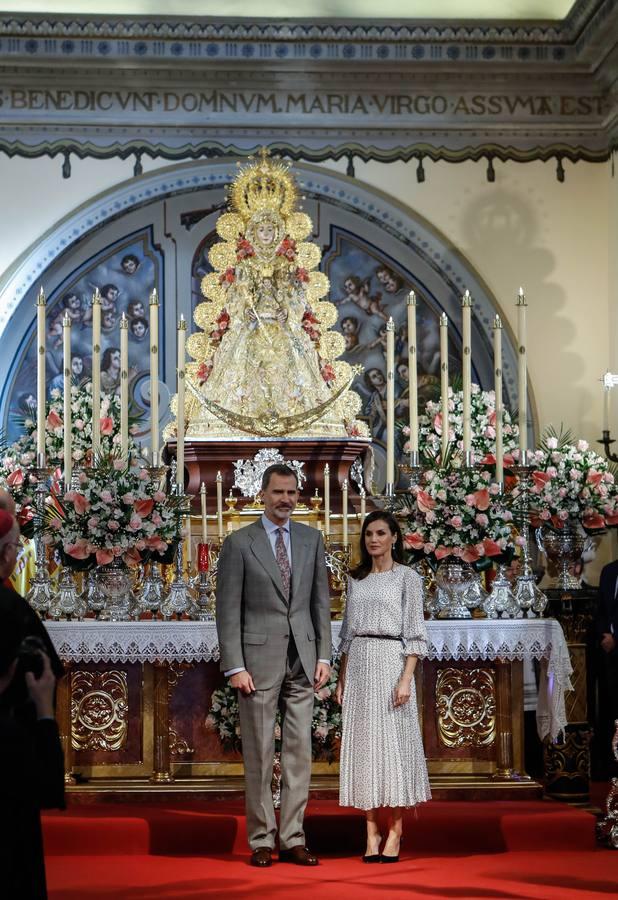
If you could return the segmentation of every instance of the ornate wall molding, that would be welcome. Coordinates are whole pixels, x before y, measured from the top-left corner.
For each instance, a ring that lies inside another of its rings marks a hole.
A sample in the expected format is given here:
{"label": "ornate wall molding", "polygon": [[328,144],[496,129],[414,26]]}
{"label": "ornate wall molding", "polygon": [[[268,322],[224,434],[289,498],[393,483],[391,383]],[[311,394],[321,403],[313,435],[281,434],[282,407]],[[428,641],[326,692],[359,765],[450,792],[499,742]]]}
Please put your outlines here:
{"label": "ornate wall molding", "polygon": [[563,23],[528,22],[505,25],[478,22],[404,23],[284,22],[261,20],[249,24],[213,19],[173,20],[56,16],[52,22],[44,16],[0,19],[0,151],[9,156],[63,155],[65,177],[70,174],[69,156],[135,156],[138,174],[142,155],[175,159],[249,153],[259,143],[271,144],[296,159],[314,161],[345,156],[386,160],[421,158],[452,161],[481,158],[526,161],[536,159],[605,160],[614,146],[618,103],[611,87],[617,75],[618,0],[580,0]]}

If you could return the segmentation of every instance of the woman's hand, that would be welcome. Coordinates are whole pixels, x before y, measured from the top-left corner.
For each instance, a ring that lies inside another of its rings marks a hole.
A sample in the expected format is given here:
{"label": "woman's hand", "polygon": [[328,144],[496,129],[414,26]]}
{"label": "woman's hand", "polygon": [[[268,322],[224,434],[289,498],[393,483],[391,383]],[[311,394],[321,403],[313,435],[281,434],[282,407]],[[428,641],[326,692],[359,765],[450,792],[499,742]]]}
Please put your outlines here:
{"label": "woman's hand", "polygon": [[334,696],[336,702],[340,705],[342,705],[342,703],[344,692],[344,681],[338,679],[336,686]]}
{"label": "woman's hand", "polygon": [[396,708],[404,705],[409,701],[411,694],[411,679],[404,676],[401,676],[394,691],[393,703]]}
{"label": "woman's hand", "polygon": [[284,325],[288,317],[288,310],[281,308],[277,312],[276,317],[280,325]]}

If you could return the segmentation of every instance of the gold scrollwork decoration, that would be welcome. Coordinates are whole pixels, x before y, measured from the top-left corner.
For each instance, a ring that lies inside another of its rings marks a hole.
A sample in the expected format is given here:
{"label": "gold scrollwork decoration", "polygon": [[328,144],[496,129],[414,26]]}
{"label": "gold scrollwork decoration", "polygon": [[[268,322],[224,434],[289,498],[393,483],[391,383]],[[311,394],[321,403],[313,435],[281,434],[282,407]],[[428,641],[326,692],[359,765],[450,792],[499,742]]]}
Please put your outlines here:
{"label": "gold scrollwork decoration", "polygon": [[438,671],[436,683],[436,712],[439,738],[442,744],[450,748],[479,747],[491,745],[496,739],[496,691],[495,674],[491,669],[477,668],[470,670],[449,667]]}
{"label": "gold scrollwork decoration", "polygon": [[350,566],[351,550],[349,545],[333,544],[327,540],[325,548],[325,558],[331,596],[335,595],[334,602],[332,608],[338,619],[343,616]]}
{"label": "gold scrollwork decoration", "polygon": [[110,752],[122,749],[126,744],[128,728],[128,693],[127,672],[118,670],[111,670],[103,672],[95,672],[76,670],[71,675],[71,742],[74,750],[99,750]]}

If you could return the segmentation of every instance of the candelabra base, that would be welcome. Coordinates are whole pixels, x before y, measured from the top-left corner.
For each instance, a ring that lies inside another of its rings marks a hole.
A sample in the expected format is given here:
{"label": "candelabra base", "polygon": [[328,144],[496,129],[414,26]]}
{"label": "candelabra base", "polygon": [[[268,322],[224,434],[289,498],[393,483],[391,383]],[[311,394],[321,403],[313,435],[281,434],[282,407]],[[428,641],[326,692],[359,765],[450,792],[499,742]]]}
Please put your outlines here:
{"label": "candelabra base", "polygon": [[85,616],[87,607],[76,587],[74,576],[70,569],[65,567],[62,572],[59,583],[58,592],[54,597],[49,608],[49,614],[54,619],[81,619]]}
{"label": "candelabra base", "polygon": [[48,573],[35,573],[31,587],[26,596],[28,602],[43,619],[49,610],[53,600],[51,584]]}
{"label": "candelabra base", "polygon": [[495,577],[492,584],[491,590],[484,604],[484,610],[488,618],[497,618],[503,616],[509,618],[516,617],[519,612],[519,610],[511,584],[506,576],[506,566],[501,564]]}
{"label": "candelabra base", "polygon": [[189,613],[193,605],[193,599],[191,595],[190,588],[186,580],[182,577],[178,577],[172,582],[167,596],[161,605],[161,612],[165,618],[170,618],[174,615],[181,615]]}
{"label": "candelabra base", "polygon": [[523,617],[534,618],[538,615],[542,615],[548,601],[544,593],[537,587],[534,575],[530,574],[525,574],[518,577],[515,592],[515,598],[517,605]]}

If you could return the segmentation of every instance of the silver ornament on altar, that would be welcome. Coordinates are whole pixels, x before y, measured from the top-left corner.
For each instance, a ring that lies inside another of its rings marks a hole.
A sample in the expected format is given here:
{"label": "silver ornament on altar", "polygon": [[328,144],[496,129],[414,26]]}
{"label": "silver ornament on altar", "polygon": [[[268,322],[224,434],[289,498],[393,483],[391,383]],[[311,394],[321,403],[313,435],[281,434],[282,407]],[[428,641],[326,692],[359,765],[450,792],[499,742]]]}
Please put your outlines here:
{"label": "silver ornament on altar", "polygon": [[261,448],[252,459],[236,460],[234,464],[235,479],[233,487],[238,489],[243,497],[255,499],[260,492],[263,473],[270,466],[276,464],[285,464],[295,472],[298,478],[299,488],[301,488],[306,478],[304,471],[304,464],[297,460],[286,460],[280,452],[273,448]]}
{"label": "silver ornament on altar", "polygon": [[70,568],[65,566],[62,571],[59,581],[57,590],[53,597],[49,610],[50,617],[54,619],[82,619],[85,615],[87,610],[87,606],[77,589],[73,573]]}

